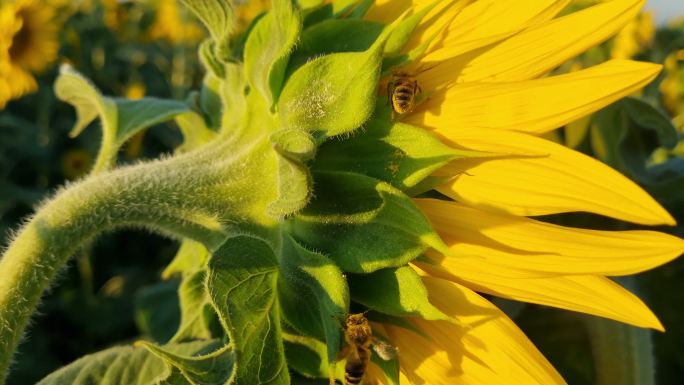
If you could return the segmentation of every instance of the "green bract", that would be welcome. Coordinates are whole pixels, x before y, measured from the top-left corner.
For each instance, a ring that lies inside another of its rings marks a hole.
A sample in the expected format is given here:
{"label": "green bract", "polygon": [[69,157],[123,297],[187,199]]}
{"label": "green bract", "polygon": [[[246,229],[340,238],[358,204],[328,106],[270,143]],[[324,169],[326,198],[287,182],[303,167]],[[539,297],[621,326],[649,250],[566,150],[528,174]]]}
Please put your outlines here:
{"label": "green bract", "polygon": [[[342,326],[349,312],[370,311],[368,318],[406,326],[401,317],[414,316],[432,320],[449,318],[431,305],[419,275],[407,264],[429,249],[445,247],[410,195],[429,186],[431,173],[456,158],[479,155],[452,150],[426,131],[391,119],[385,96],[377,97],[383,71],[411,56],[400,56],[414,29],[432,6],[387,25],[361,20],[372,1],[305,2],[305,9],[289,0],[274,0],[272,9],[256,19],[248,30],[234,32],[235,15],[228,2],[216,0],[183,0],[209,29],[210,37],[197,49],[207,71],[201,88],[182,102],[149,98],[133,101],[105,96],[72,68],[64,67],[54,87],[59,98],[75,106],[77,117],[74,136],[99,117],[103,138],[98,160],[90,176],[66,189],[47,202],[18,235],[0,264],[0,320],[11,327],[0,328],[0,373],[5,376],[17,341],[44,289],[79,246],[104,232],[127,226],[144,227],[182,241],[180,249],[161,277],[179,281],[146,292],[137,299],[138,323],[154,341],[141,342],[137,348],[117,347],[86,357],[44,379],[43,384],[85,383],[168,384],[290,384],[305,378],[324,379],[341,375],[338,355],[344,343]],[[174,120],[185,138],[173,157],[131,166],[117,167],[117,151],[132,135],[153,125]],[[397,360],[377,361],[391,383],[398,384],[399,366]],[[10,303],[17,298],[24,299],[19,306]]]}

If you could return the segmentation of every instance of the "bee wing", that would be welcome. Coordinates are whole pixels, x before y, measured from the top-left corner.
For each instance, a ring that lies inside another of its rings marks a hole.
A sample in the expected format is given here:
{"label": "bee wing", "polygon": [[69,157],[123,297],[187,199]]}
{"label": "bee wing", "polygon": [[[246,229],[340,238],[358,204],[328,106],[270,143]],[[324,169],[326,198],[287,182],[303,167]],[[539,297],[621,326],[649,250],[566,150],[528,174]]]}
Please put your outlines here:
{"label": "bee wing", "polygon": [[398,348],[376,338],[372,347],[376,353],[381,359],[386,361],[391,360],[397,357],[398,353]]}

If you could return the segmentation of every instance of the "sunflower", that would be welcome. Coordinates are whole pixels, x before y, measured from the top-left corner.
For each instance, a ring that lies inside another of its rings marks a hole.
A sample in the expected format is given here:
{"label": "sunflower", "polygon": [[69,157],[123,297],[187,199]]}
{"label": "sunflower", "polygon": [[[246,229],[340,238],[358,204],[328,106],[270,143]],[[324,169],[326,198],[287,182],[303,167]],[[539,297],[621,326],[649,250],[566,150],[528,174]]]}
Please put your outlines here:
{"label": "sunflower", "polygon": [[[560,226],[530,217],[571,212],[587,212],[641,225],[675,225],[674,219],[640,187],[606,165],[576,151],[542,138],[557,128],[584,117],[652,82],[661,69],[661,65],[618,59],[568,74],[546,76],[561,64],[610,38],[633,20],[645,2],[636,0],[610,0],[559,17],[569,0],[526,1],[454,1],[431,9],[404,54],[418,59],[404,69],[428,95],[413,111],[400,117],[402,122],[427,129],[453,148],[484,153],[481,157],[455,160],[433,174],[440,182],[435,188],[447,199],[413,198],[448,248],[441,250],[432,249],[409,265],[421,275],[432,305],[459,322],[433,321],[409,316],[410,328],[376,322],[373,327],[400,349],[401,384],[564,384],[563,379],[508,317],[476,292],[595,315],[641,327],[663,330],[661,322],[639,298],[607,277],[639,273],[675,259],[684,251],[684,241],[663,233],[645,230],[601,231]],[[410,7],[422,10],[429,2],[418,0],[411,2],[377,1],[365,18],[387,23]],[[389,383],[380,369],[370,368],[367,383]]]}
{"label": "sunflower", "polygon": [[659,87],[663,104],[671,116],[677,116],[682,110],[681,104],[682,96],[682,80],[684,77],[680,68],[680,62],[684,60],[684,50],[679,50],[668,55],[665,59],[664,63],[666,74]]}
{"label": "sunflower", "polygon": [[45,4],[34,0],[19,0],[12,2],[6,2],[0,5],[0,108],[4,108],[6,102],[36,90],[38,85],[32,74],[42,72],[56,57],[58,49],[57,25],[55,21],[55,8],[49,3]]}
{"label": "sunflower", "polygon": [[179,6],[177,0],[157,0],[155,20],[150,28],[149,35],[152,40],[164,39],[174,44],[185,43],[198,43],[204,36],[203,30],[198,24],[189,19],[188,15]]}

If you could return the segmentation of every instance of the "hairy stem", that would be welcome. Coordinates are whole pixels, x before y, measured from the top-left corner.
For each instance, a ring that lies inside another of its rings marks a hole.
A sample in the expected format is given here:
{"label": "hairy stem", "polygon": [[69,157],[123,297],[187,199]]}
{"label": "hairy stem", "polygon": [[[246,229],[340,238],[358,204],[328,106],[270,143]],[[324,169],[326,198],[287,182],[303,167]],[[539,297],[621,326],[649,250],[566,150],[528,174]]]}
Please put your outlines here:
{"label": "hairy stem", "polygon": [[241,153],[229,155],[227,143],[217,142],[200,151],[181,156],[125,168],[93,176],[62,191],[41,207],[14,239],[0,261],[0,383],[4,383],[12,357],[25,328],[42,295],[71,256],[82,245],[104,231],[122,227],[145,227],[176,238],[190,238],[204,243],[210,250],[218,247],[229,233],[253,231],[255,227],[268,227],[268,220],[258,215],[274,197],[263,194],[249,194],[255,176],[245,173],[262,172],[275,167],[270,145],[260,138],[238,147]]}

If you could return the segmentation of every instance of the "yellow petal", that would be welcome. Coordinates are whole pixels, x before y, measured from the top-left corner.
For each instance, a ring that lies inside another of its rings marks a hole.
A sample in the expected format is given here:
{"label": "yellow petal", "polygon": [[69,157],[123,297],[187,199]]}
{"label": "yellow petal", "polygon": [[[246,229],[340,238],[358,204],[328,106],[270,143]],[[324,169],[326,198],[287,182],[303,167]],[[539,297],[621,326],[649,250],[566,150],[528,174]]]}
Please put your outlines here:
{"label": "yellow petal", "polygon": [[604,164],[583,154],[546,140],[529,135],[505,130],[477,129],[459,129],[447,130],[442,129],[434,131],[457,147],[470,150],[497,153],[513,153],[536,152],[545,153],[547,156],[529,157],[516,156],[495,158],[464,159],[452,162],[441,172],[459,176],[437,190],[457,200],[479,208],[503,211],[516,215],[530,216],[577,211],[591,212],[627,221],[650,225],[666,224],[674,225],[675,221],[660,205],[636,184]]}
{"label": "yellow petal", "polygon": [[561,275],[578,274],[623,275],[632,274],[650,269],[670,261],[684,252],[684,240],[664,233],[649,231],[601,231],[564,227],[517,216],[480,210],[458,203],[432,199],[415,199],[416,202],[455,257],[470,258],[476,263]]}
{"label": "yellow petal", "polygon": [[410,8],[420,7],[429,4],[429,1],[423,0],[376,0],[364,16],[365,20],[381,22],[386,22],[395,20],[405,11]]}
{"label": "yellow petal", "polygon": [[[443,129],[468,128],[495,128],[537,133],[545,133],[592,113],[641,88],[653,80],[661,70],[661,65],[623,60],[613,60],[590,68],[568,74],[527,81],[499,83],[477,83],[457,84],[439,89],[412,114],[404,120],[408,123]],[[418,81],[424,91],[433,90],[440,86],[440,73],[430,70],[419,76]]]}
{"label": "yellow petal", "polygon": [[545,73],[614,35],[631,20],[635,17],[643,5],[644,0],[616,0],[605,2],[526,30],[503,41],[466,64],[466,57],[445,65],[452,68],[465,66],[459,76],[459,82],[491,81],[512,81],[532,79]]}
{"label": "yellow petal", "polygon": [[428,339],[400,327],[385,325],[385,330],[391,342],[399,348],[399,355],[402,371],[413,384],[426,384],[463,385],[482,384],[495,385],[524,384],[528,385],[539,384],[547,385],[565,384],[562,378],[513,322],[496,307],[480,296],[463,286],[437,278],[425,277],[424,282],[430,294],[430,299],[435,305],[460,322],[461,326],[443,321],[427,321],[420,319],[410,320],[428,335]]}
{"label": "yellow petal", "polygon": [[560,276],[531,278],[527,277],[525,272],[521,275],[514,269],[508,269],[507,276],[492,273],[488,264],[461,263],[459,258],[445,257],[435,265],[424,263],[416,263],[417,266],[434,276],[452,280],[477,291],[505,298],[555,307],[599,316],[642,327],[664,330],[662,324],[647,306],[636,296],[616,283],[605,277],[589,275]]}
{"label": "yellow petal", "polygon": [[554,15],[567,5],[568,0],[520,0],[512,1],[490,0],[479,0],[468,6],[455,17],[448,27],[442,46],[425,56],[425,61],[436,61],[448,59],[504,39],[541,20],[546,20]]}

